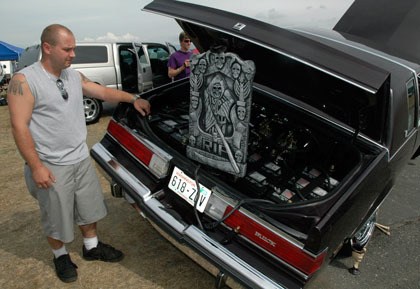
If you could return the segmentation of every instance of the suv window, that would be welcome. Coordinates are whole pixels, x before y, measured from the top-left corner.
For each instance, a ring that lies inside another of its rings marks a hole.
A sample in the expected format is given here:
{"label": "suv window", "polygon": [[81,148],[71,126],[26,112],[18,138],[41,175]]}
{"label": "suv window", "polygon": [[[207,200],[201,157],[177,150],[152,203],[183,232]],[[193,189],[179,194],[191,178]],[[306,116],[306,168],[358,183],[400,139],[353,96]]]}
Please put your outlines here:
{"label": "suv window", "polygon": [[108,62],[108,58],[107,47],[105,46],[77,46],[76,51],[76,56],[73,61],[73,64],[100,63],[106,63]]}
{"label": "suv window", "polygon": [[120,53],[120,57],[122,62],[128,64],[128,65],[132,65],[134,63],[133,54],[133,53],[128,50],[121,50]]}
{"label": "suv window", "polygon": [[169,53],[166,48],[160,47],[149,47],[148,50],[148,52],[150,59],[154,59],[165,60],[169,57]]}

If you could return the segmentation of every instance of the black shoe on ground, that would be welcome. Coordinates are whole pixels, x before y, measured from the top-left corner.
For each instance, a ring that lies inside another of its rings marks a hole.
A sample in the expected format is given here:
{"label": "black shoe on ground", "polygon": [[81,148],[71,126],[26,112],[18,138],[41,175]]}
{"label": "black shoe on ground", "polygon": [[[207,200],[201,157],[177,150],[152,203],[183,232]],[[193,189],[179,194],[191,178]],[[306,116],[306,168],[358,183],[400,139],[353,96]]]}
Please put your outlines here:
{"label": "black shoe on ground", "polygon": [[77,276],[78,276],[76,268],[78,268],[71,260],[69,254],[65,254],[57,258],[54,257],[53,261],[55,266],[56,273],[59,279],[64,282],[67,283],[73,282],[77,280]]}
{"label": "black shoe on ground", "polygon": [[87,250],[84,245],[83,248],[83,258],[88,261],[98,260],[108,262],[117,262],[123,259],[124,258],[124,254],[120,251],[116,249],[109,245],[105,244],[99,241],[97,247],[90,249],[92,250]]}

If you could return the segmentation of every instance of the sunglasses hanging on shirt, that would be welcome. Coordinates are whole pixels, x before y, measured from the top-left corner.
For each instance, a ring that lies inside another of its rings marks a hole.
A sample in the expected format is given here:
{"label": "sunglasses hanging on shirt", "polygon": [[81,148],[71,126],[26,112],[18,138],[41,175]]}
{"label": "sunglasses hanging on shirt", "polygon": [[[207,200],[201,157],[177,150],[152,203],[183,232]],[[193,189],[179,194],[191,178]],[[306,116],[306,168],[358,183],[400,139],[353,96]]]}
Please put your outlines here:
{"label": "sunglasses hanging on shirt", "polygon": [[60,92],[63,99],[66,100],[68,99],[68,93],[65,88],[64,85],[63,81],[61,79],[57,79],[56,84],[56,85],[58,88]]}

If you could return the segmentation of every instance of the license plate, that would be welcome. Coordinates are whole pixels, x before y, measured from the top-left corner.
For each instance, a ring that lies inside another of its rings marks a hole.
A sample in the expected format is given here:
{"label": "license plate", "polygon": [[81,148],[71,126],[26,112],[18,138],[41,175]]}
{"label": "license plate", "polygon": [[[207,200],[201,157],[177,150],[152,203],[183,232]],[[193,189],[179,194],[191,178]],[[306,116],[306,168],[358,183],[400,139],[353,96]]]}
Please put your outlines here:
{"label": "license plate", "polygon": [[[194,201],[197,194],[197,189],[195,181],[188,176],[181,170],[179,168],[175,167],[169,182],[168,187],[194,207]],[[196,207],[199,212],[203,212],[210,198],[211,192],[212,191],[200,184],[200,193],[198,197],[197,205]]]}

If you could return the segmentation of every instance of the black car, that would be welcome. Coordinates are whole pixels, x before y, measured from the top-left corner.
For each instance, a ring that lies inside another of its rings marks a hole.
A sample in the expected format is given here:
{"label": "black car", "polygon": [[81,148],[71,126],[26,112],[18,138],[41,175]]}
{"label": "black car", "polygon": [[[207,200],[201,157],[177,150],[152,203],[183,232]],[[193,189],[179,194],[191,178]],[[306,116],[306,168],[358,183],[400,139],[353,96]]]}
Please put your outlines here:
{"label": "black car", "polygon": [[[354,20],[355,11],[364,10],[372,1],[356,1],[332,31],[284,29],[225,11],[177,1],[157,0],[146,6],[144,10],[174,18],[189,35],[201,54],[193,56],[191,77],[168,84],[143,94],[152,104],[152,114],[144,119],[130,104],[119,104],[100,143],[94,144],[91,154],[110,180],[114,196],[125,195],[134,202],[159,232],[217,277],[217,286],[228,285],[234,288],[237,283],[250,288],[302,288],[339,252],[343,245],[350,244],[354,250],[361,251],[368,242],[375,224],[376,212],[391,189],[400,170],[415,153],[420,143],[418,136],[419,116],[418,57],[404,48],[393,47],[384,35],[371,42],[356,25],[366,24],[361,17]],[[241,105],[247,108],[246,118],[233,111]],[[241,75],[235,76],[232,65],[236,62],[241,64]],[[205,72],[199,72],[199,62],[207,60]],[[236,79],[243,79],[238,86]]]}

